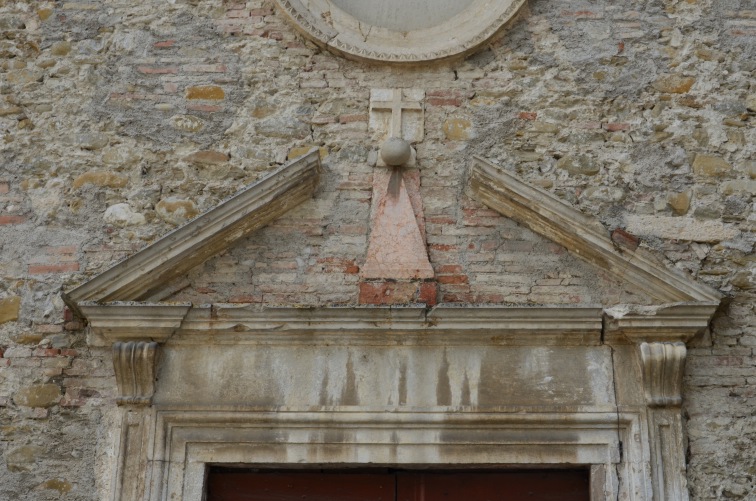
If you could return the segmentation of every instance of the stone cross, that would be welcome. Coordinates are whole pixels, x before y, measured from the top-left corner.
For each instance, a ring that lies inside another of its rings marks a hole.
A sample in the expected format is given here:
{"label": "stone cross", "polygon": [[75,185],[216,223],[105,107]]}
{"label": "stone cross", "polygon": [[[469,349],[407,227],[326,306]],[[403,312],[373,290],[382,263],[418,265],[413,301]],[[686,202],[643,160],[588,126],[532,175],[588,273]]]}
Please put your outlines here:
{"label": "stone cross", "polygon": [[[424,96],[424,91],[415,89],[373,89],[371,93],[371,124],[374,128],[386,133],[386,138],[395,137],[404,139],[410,142],[420,142],[423,137],[423,107],[422,100]],[[391,112],[387,130],[383,131],[375,112],[386,112]],[[416,116],[409,123],[404,121],[404,110],[414,111]]]}

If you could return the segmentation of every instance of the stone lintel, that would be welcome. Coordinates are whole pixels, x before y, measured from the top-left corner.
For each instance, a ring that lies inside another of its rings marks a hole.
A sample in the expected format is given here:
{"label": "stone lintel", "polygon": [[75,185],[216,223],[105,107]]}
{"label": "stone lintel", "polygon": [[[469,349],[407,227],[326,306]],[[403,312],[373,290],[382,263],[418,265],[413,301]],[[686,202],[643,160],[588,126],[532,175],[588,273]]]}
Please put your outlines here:
{"label": "stone lintel", "polygon": [[528,185],[504,169],[476,156],[473,162],[470,184],[474,197],[490,208],[526,226],[533,231],[563,246],[572,254],[607,271],[619,280],[633,284],[661,302],[702,301],[709,303],[718,302],[723,296],[710,287],[697,283],[681,271],[665,267],[650,253],[641,249],[621,249],[614,245],[608,234],[599,221],[576,210],[552,194],[542,189]]}
{"label": "stone lintel", "polygon": [[266,225],[312,196],[320,178],[320,161],[318,151],[314,151],[293,161],[261,179],[214,208],[208,211],[63,296],[69,306],[79,313],[77,303],[84,301],[96,301],[103,302],[144,300],[171,280],[182,275],[195,266],[228,247],[231,243]]}
{"label": "stone lintel", "polygon": [[672,342],[687,342],[708,327],[709,322],[718,306],[718,302],[703,302],[699,303],[683,303],[654,306],[647,306],[625,305],[605,309],[604,342],[611,343]]}
{"label": "stone lintel", "polygon": [[379,306],[312,308],[264,308],[220,304],[192,309],[170,342],[203,343],[211,333],[214,343],[285,344],[346,344],[469,345],[502,345],[523,346],[554,345],[595,346],[601,344],[602,310],[596,307],[561,308],[557,307],[490,307],[486,306],[460,307],[441,305],[428,309],[424,304],[399,307]]}
{"label": "stone lintel", "polygon": [[105,338],[110,343],[135,340],[163,342],[173,335],[180,326],[191,308],[191,303],[165,304],[135,303],[137,302],[100,304],[91,302],[83,302],[79,304],[81,311],[87,320],[90,330],[94,333]]}

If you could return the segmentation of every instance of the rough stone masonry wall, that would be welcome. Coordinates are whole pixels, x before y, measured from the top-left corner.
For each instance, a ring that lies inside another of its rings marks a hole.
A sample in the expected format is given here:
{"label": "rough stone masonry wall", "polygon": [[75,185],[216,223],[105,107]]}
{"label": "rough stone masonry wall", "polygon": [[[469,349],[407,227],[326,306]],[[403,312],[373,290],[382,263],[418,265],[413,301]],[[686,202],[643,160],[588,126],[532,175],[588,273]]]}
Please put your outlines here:
{"label": "rough stone masonry wall", "polygon": [[0,1],[0,500],[105,499],[109,488],[113,450],[114,384],[108,351],[87,347],[83,328],[65,315],[59,292],[89,278],[289,159],[315,146],[321,148],[326,176],[316,198],[177,283],[175,298],[273,304],[344,304],[356,302],[358,273],[366,248],[375,146],[367,127],[369,89],[391,87],[426,89],[426,140],[418,147],[430,256],[441,284],[440,301],[508,303],[630,301],[634,295],[572,259],[562,250],[477,204],[464,193],[470,156],[476,153],[505,166],[602,221],[608,230],[623,228],[668,262],[728,295],[709,332],[690,349],[685,386],[690,490],[693,499],[756,499],[756,335],[753,195],[756,191],[756,5],[750,0],[531,0],[505,34],[467,59],[410,69],[352,62],[321,51],[298,35],[268,1],[172,0]]}

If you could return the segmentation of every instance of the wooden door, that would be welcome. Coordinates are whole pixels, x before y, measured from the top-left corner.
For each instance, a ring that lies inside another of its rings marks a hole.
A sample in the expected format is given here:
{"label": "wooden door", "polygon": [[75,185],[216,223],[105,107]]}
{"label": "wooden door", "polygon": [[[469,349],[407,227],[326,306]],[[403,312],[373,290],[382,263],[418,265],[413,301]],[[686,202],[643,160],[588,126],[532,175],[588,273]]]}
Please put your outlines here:
{"label": "wooden door", "polygon": [[495,471],[412,471],[378,470],[369,471],[303,470],[249,471],[229,469],[214,469],[209,473],[207,501],[558,501],[589,501],[589,476],[586,470]]}
{"label": "wooden door", "polygon": [[386,471],[371,472],[347,471],[289,470],[248,472],[231,470],[211,471],[208,480],[208,492],[207,501],[383,501],[394,501],[396,490],[396,477]]}
{"label": "wooden door", "polygon": [[587,471],[546,470],[521,472],[509,471],[473,472],[400,472],[397,477],[397,501],[586,501],[590,501],[589,488],[589,475]]}

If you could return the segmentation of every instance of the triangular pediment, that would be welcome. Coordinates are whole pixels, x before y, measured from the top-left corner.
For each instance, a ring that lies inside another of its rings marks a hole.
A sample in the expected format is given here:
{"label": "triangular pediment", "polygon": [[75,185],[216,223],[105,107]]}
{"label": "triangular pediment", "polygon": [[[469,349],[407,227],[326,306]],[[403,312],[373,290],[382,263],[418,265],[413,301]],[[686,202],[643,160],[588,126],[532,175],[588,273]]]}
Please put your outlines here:
{"label": "triangular pediment", "polygon": [[[475,215],[462,215],[458,225],[474,225],[479,217],[475,235],[469,236],[467,242],[475,247],[456,276],[447,270],[431,243],[431,250],[441,283],[439,302],[468,303],[595,305],[610,307],[620,304],[648,305],[684,302],[718,302],[720,296],[713,289],[697,283],[683,272],[666,266],[650,252],[626,242],[629,236],[619,231],[624,240],[612,235],[599,221],[576,210],[548,192],[527,184],[505,170],[476,157],[470,177],[470,195],[496,212],[473,210]],[[326,304],[357,304],[357,289],[348,286],[350,273],[353,278],[362,273],[367,261],[365,246],[322,249],[313,253],[307,250],[325,239],[316,233],[309,239],[302,232],[305,225],[315,232],[323,225],[339,227],[332,214],[321,220],[307,220],[312,208],[308,206],[292,211],[265,229],[230,245],[222,255],[213,257],[165,286],[157,299],[194,303],[241,303],[318,305],[319,301],[310,292],[324,293],[320,288],[306,289],[307,275],[333,276],[332,281],[320,280],[335,287]],[[457,278],[469,279],[467,292],[455,294]],[[289,253],[271,263],[270,252],[276,247]],[[304,281],[286,282],[293,272],[305,277]]]}
{"label": "triangular pediment", "polygon": [[[319,177],[320,167],[317,151],[288,164],[223,203],[65,295],[67,302],[100,333],[111,339],[139,337],[145,322],[153,326],[151,338],[166,338],[179,328],[200,304],[217,304],[217,311],[263,311],[283,305],[325,311],[317,301],[307,302],[307,290],[300,284],[277,283],[291,294],[268,301],[251,293],[235,297],[209,286],[206,277],[216,277],[221,273],[243,277],[250,274],[232,264],[250,260],[250,249],[263,248],[257,262],[274,262],[279,267],[286,263],[269,255],[279,246],[296,255],[296,245],[279,239],[276,234],[291,225],[306,223],[309,208],[293,211],[266,229],[261,228],[313,195]],[[500,300],[482,300],[475,294],[442,300],[436,309],[463,306],[472,311],[481,308],[477,303],[497,304],[503,309],[546,305],[550,308],[600,310],[607,329],[625,338],[642,337],[652,331],[658,340],[660,326],[667,328],[670,339],[688,339],[707,325],[722,296],[679,271],[667,267],[646,250],[614,240],[600,222],[572,208],[547,191],[528,185],[506,170],[480,158],[473,159],[469,189],[471,196],[500,215],[490,213],[499,222],[485,230],[493,234],[510,224],[510,230],[527,234],[531,266],[519,262],[520,273],[534,279],[523,287],[554,282],[554,270],[576,278],[586,293],[582,299],[545,294],[513,300],[504,294],[486,296]],[[345,281],[345,287],[355,289],[360,255],[353,254],[338,258],[326,257],[303,270],[304,276],[327,273],[328,267],[339,266],[349,269],[355,281]],[[358,301],[347,293],[325,303],[350,306],[349,315],[360,318],[360,308],[350,308]],[[549,270],[547,261],[560,254],[559,266]],[[293,329],[314,328],[312,323],[299,324],[296,319]],[[435,326],[437,321],[424,319],[417,325]],[[248,321],[228,328],[245,331]],[[522,245],[523,240],[512,240],[510,231],[508,245]],[[497,272],[489,272],[486,279],[497,281]],[[272,287],[275,280],[269,278],[265,286]],[[476,284],[480,289],[492,286]],[[318,318],[326,313],[312,313]],[[438,281],[445,279],[439,271]]]}

